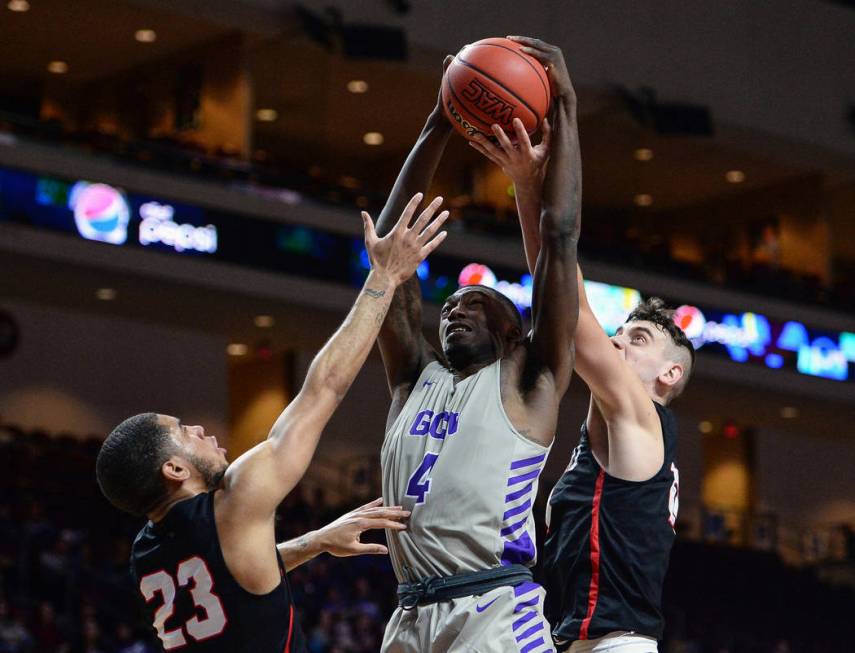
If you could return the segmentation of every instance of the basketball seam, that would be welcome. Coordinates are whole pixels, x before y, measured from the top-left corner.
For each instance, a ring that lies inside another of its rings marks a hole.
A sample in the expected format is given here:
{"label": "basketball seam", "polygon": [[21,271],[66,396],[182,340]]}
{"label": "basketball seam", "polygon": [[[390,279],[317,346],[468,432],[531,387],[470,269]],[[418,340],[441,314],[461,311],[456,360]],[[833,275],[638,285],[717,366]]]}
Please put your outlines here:
{"label": "basketball seam", "polygon": [[[495,47],[506,50],[520,56],[522,60],[534,70],[539,81],[545,92],[547,100],[547,111],[550,101],[551,94],[548,88],[544,83],[542,78],[537,69],[526,57],[523,53],[503,45],[489,43],[479,44],[479,47]],[[462,61],[466,61],[458,54],[457,58]]]}
{"label": "basketball seam", "polygon": [[511,89],[507,87],[498,80],[492,76],[476,66],[457,56],[457,60],[466,67],[477,72],[499,86],[515,98],[530,111],[531,114],[535,116],[536,120],[540,117],[537,112],[522,98]]}
{"label": "basketball seam", "polygon": [[471,110],[469,110],[467,106],[454,90],[453,86],[447,78],[445,81],[449,91],[460,107],[461,107],[476,121],[487,127],[488,132],[491,131],[491,124],[475,116]]}

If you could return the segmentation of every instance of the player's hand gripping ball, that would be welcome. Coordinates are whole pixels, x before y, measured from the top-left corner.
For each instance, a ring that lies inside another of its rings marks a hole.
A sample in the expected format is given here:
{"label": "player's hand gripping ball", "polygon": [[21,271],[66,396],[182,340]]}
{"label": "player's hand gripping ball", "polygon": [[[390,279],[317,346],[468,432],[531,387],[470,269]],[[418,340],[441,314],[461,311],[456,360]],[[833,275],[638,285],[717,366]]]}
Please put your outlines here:
{"label": "player's hand gripping ball", "polygon": [[491,125],[498,124],[510,135],[514,136],[513,119],[519,118],[528,133],[532,134],[541,125],[550,105],[550,83],[545,68],[537,59],[522,51],[522,45],[505,38],[487,38],[465,46],[454,58],[448,66],[443,77],[441,91],[443,109],[454,127],[468,140],[480,133],[488,138],[492,137]]}

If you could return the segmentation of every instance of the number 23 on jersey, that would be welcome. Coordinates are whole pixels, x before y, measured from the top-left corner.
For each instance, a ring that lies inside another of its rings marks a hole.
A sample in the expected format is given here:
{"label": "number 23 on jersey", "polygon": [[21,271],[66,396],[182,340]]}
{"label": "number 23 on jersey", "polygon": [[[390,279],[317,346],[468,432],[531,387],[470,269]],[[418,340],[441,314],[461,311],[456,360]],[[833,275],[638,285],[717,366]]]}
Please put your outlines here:
{"label": "number 23 on jersey", "polygon": [[[165,650],[170,650],[186,645],[187,641],[185,633],[198,642],[221,634],[228,622],[219,597],[213,591],[213,580],[204,559],[194,556],[180,563],[177,568],[175,579],[164,569],[142,577],[139,588],[147,604],[159,594],[163,602],[155,612],[153,624]],[[168,631],[166,623],[175,613],[176,581],[179,588],[190,585],[190,592],[196,612],[179,627]]]}

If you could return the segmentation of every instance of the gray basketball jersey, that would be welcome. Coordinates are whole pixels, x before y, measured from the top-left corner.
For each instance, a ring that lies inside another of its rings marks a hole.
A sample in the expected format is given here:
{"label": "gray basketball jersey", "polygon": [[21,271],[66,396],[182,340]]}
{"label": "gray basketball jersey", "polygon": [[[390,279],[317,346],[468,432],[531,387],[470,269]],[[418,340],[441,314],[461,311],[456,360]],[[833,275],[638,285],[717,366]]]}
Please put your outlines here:
{"label": "gray basketball jersey", "polygon": [[436,361],[425,367],[402,411],[386,435],[381,454],[384,502],[388,505],[401,505],[412,512],[405,532],[387,532],[391,560],[399,582],[410,582],[429,576],[446,576],[517,563],[532,566],[535,561],[535,528],[531,509],[537,494],[538,479],[550,450],[520,435],[511,424],[502,405],[500,387],[500,360],[454,385],[453,374]]}

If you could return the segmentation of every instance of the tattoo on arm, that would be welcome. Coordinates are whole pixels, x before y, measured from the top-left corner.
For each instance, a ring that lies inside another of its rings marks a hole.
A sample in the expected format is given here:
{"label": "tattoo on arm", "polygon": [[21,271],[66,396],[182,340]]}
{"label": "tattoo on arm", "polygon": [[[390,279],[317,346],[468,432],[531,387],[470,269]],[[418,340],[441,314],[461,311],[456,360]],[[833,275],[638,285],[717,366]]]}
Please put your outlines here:
{"label": "tattoo on arm", "polygon": [[364,292],[370,297],[374,299],[377,299],[385,296],[386,292],[385,290],[375,290],[370,288],[366,288]]}

